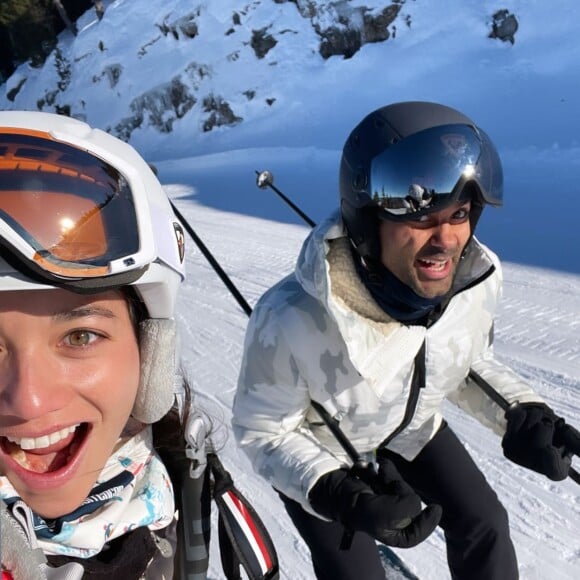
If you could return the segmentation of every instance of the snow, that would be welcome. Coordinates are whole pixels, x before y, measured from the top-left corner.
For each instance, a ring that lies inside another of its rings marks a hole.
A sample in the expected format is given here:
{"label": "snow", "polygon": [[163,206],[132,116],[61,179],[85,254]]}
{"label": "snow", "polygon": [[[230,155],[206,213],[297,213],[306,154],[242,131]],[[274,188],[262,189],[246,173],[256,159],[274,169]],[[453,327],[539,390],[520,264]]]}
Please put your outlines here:
{"label": "snow", "polygon": [[[274,539],[280,558],[283,578],[313,579],[306,549],[283,510],[281,503],[268,485],[255,477],[248,461],[239,451],[227,431],[247,317],[196,248],[188,254],[189,276],[179,312],[185,356],[199,403],[223,424],[217,438],[223,445],[221,455],[239,487],[257,507]],[[557,412],[577,426],[580,415],[580,380],[577,373],[580,359],[580,303],[578,276],[508,263],[505,267],[505,294],[497,321],[496,348],[499,357],[523,375]],[[445,409],[445,416],[464,442],[509,511],[512,533],[519,560],[521,579],[577,579],[580,563],[580,498],[577,485],[571,479],[557,484],[510,463],[502,457],[499,438],[449,404]],[[167,189],[180,210],[214,254],[251,306],[274,281],[292,270],[295,258],[309,228],[208,208],[191,200],[191,191],[181,185],[168,184]],[[442,580],[450,577],[446,565],[444,539],[438,529],[426,542],[411,550],[397,551],[422,580]],[[215,551],[212,555],[212,578],[221,578]]]}
{"label": "snow", "polygon": [[[580,142],[578,137],[580,92],[580,4],[575,0],[481,2],[477,0],[406,1],[401,14],[411,16],[410,28],[399,17],[395,39],[364,47],[350,60],[334,57],[324,62],[317,53],[316,37],[293,3],[255,2],[245,5],[229,0],[198,3],[200,36],[188,42],[162,35],[155,24],[173,22],[195,11],[186,0],[117,0],[106,3],[105,17],[99,23],[91,10],[80,19],[78,37],[62,34],[60,47],[74,65],[71,81],[59,104],[70,103],[96,127],[111,128],[130,113],[130,102],[145,91],[170,81],[192,62],[208,65],[212,75],[199,81],[200,94],[221,94],[244,121],[238,125],[201,133],[202,114],[199,105],[174,123],[173,132],[163,135],[150,126],[134,131],[130,142],[156,167],[168,194],[252,306],[270,285],[292,270],[297,253],[309,230],[273,192],[255,187],[256,170],[271,169],[277,186],[317,222],[336,206],[339,152],[350,129],[373,108],[399,100],[435,100],[454,106],[473,117],[494,139],[504,162],[506,181],[505,207],[486,210],[478,229],[478,236],[504,259],[505,291],[496,324],[497,356],[518,371],[558,413],[580,428],[580,229]],[[190,240],[187,255],[188,276],[178,310],[184,361],[195,387],[197,403],[215,418],[223,462],[264,519],[279,552],[283,579],[313,579],[308,553],[271,488],[253,473],[251,465],[236,447],[229,425],[247,317]],[[507,507],[523,580],[549,579],[570,580],[580,577],[580,488],[570,479],[557,484],[505,461],[497,437],[449,404],[444,413]],[[26,78],[15,103],[0,95],[0,107],[36,109],[38,97],[53,89],[57,79],[53,60],[40,70],[21,66],[3,88],[7,92]],[[439,530],[417,548],[398,552],[422,580],[449,579],[442,534]],[[514,46],[487,38],[492,13],[501,7],[514,11],[520,22]],[[277,34],[278,45],[259,61],[248,47],[251,30],[265,27]],[[216,549],[217,537],[214,527],[210,578],[223,578]],[[111,64],[124,67],[118,84],[112,88],[103,72]],[[242,25],[226,36],[234,9],[243,14]],[[380,8],[387,3],[369,0],[349,3]],[[250,101],[241,93],[252,87],[258,96]],[[263,103],[268,96],[277,99],[270,107]]]}

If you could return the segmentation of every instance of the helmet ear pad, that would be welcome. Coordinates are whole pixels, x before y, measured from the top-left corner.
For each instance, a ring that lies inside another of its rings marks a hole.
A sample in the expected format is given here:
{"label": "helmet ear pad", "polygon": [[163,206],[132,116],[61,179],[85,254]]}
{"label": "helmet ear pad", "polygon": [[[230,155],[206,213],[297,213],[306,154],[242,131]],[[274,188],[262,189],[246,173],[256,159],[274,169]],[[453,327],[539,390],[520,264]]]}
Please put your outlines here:
{"label": "helmet ear pad", "polygon": [[132,413],[133,417],[143,423],[150,424],[156,422],[166,415],[173,405],[175,398],[175,384],[177,377],[176,345],[177,337],[175,321],[170,319],[145,319],[139,323],[140,373],[140,382]]}
{"label": "helmet ear pad", "polygon": [[355,207],[343,198],[341,201],[341,210],[342,218],[350,239],[357,252],[365,261],[368,265],[380,261],[381,251],[379,233],[379,220],[376,208],[369,206],[359,207]]}

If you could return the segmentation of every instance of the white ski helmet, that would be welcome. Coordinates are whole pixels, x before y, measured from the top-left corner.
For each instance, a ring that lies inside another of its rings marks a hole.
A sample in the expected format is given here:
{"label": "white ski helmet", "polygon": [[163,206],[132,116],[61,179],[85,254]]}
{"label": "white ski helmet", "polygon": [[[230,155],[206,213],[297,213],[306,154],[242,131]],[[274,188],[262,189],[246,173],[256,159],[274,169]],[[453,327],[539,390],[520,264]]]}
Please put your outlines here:
{"label": "white ski helmet", "polygon": [[[166,413],[173,403],[175,325],[173,320],[178,288],[184,277],[184,234],[167,197],[151,168],[130,145],[81,121],[51,113],[24,111],[0,111],[0,291],[62,288],[78,293],[89,294],[130,285],[144,304],[148,318],[140,329],[142,380],[134,415],[145,422],[154,422]],[[170,357],[172,373],[164,377]]]}

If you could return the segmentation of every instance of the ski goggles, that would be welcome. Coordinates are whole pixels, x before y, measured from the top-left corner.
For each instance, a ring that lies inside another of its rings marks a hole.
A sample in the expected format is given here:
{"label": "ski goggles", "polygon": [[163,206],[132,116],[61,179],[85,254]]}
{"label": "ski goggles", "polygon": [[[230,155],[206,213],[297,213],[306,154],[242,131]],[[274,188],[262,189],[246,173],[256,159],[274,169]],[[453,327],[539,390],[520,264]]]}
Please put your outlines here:
{"label": "ski goggles", "polygon": [[57,141],[48,134],[0,127],[0,241],[2,256],[17,269],[33,278],[64,286],[105,288],[134,281],[140,277],[154,257],[150,222],[146,196],[138,193],[143,187],[137,175],[130,179],[102,158],[70,144]]}
{"label": "ski goggles", "polygon": [[500,159],[494,146],[488,136],[481,130],[469,125],[455,124],[431,128],[412,135],[386,149],[371,161],[369,190],[372,203],[380,209],[380,217],[392,220],[414,219],[424,214],[440,210],[460,198],[466,184],[470,182],[478,186],[484,202],[494,205],[501,205],[503,197],[503,173]]}

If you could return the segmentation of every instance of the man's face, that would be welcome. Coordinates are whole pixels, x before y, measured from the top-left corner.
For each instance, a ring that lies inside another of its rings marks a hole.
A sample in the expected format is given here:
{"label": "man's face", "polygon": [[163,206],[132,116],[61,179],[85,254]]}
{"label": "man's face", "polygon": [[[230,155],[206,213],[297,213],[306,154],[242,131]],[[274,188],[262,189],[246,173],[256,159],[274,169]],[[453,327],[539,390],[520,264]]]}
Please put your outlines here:
{"label": "man's face", "polygon": [[458,262],[471,234],[469,218],[471,201],[456,203],[438,212],[427,214],[415,220],[411,219],[401,222],[381,221],[379,229],[382,263],[402,282],[411,288],[419,295],[426,298],[432,298],[444,295],[450,290]]}

